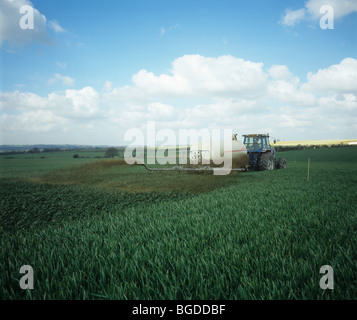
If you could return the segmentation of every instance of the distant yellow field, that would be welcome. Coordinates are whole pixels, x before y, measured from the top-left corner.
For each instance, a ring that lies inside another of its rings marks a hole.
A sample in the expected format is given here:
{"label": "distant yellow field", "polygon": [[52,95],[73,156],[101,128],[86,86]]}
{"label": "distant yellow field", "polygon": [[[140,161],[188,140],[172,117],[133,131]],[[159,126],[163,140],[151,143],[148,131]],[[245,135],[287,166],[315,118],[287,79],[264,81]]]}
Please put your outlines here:
{"label": "distant yellow field", "polygon": [[327,146],[340,144],[347,145],[357,145],[357,139],[346,139],[344,140],[312,140],[292,141],[279,141],[275,143],[271,143],[272,146],[295,146],[300,145],[304,146],[315,145],[327,145]]}
{"label": "distant yellow field", "polygon": [[[270,142],[271,146],[295,146],[302,145],[300,146],[319,145],[327,145],[327,146],[343,144],[341,145],[356,145],[357,147],[357,139],[332,140],[312,140],[290,141],[278,141],[274,143],[271,138]],[[190,147],[191,146],[160,146],[169,149],[186,149]],[[149,146],[148,149],[157,149],[160,147],[158,146],[154,146],[156,147]]]}

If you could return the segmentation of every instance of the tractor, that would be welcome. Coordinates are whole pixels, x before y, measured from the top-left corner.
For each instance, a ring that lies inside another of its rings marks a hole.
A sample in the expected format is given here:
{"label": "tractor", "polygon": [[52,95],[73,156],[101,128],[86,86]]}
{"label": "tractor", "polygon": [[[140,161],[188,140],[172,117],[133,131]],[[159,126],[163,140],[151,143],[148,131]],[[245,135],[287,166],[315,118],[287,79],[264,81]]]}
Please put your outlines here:
{"label": "tractor", "polygon": [[249,156],[249,169],[255,171],[272,170],[275,168],[279,169],[283,169],[287,168],[287,162],[285,158],[276,159],[276,150],[271,147],[269,139],[269,134],[247,134],[242,136],[244,137],[243,143],[247,149],[247,152]]}

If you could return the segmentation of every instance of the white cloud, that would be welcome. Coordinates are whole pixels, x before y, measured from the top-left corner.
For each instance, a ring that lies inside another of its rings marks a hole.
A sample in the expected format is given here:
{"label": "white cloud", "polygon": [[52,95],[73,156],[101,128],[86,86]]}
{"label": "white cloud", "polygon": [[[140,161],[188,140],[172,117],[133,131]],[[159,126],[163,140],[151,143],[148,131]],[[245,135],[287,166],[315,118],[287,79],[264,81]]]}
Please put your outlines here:
{"label": "white cloud", "polygon": [[0,92],[0,109],[5,111],[10,110],[22,110],[24,111],[30,109],[41,109],[46,107],[47,102],[46,98],[37,95],[33,93],[27,92],[21,92],[17,90],[12,92]]}
{"label": "white cloud", "polygon": [[34,15],[33,20],[35,22],[34,29],[22,29],[20,26],[20,20],[25,14],[20,14],[20,8],[25,5],[33,7],[32,6],[31,2],[27,0],[4,0],[0,2],[0,46],[6,41],[15,46],[20,46],[32,42],[37,42],[48,43],[50,40],[46,27],[46,17],[40,13],[37,9],[32,10]]}
{"label": "white cloud", "polygon": [[[0,3],[0,47],[7,43],[11,46],[20,47],[33,42],[37,42],[46,44],[50,44],[51,38],[48,32],[49,28],[57,32],[62,32],[65,30],[55,21],[47,21],[46,17],[35,8],[29,0],[2,0]],[[24,22],[29,23],[29,19],[26,18],[32,13],[26,10],[21,13],[20,10],[24,6],[30,6],[33,10],[33,28],[22,28],[20,22]]]}
{"label": "white cloud", "polygon": [[[339,63],[323,69],[319,69],[316,73],[310,72],[307,75],[307,82],[301,84],[298,78],[293,76],[286,66],[274,66],[269,69],[269,74],[274,79],[268,82],[267,89],[268,96],[282,102],[291,103],[297,106],[312,106],[318,104],[327,99],[331,102],[331,97],[335,96],[333,105],[336,106],[347,105],[351,108],[356,105],[353,97],[357,97],[357,60],[352,58],[345,58]],[[337,99],[341,99],[341,103],[337,103]]]}
{"label": "white cloud", "polygon": [[264,114],[268,111],[265,99],[245,99],[229,97],[223,98],[224,97],[212,98],[212,103],[208,104],[198,104],[191,108],[186,108],[183,116],[179,119],[188,124],[192,128],[218,128],[216,127],[235,129],[245,127],[241,120],[243,116],[251,115]]}
{"label": "white cloud", "polygon": [[308,12],[312,17],[316,19],[320,19],[322,15],[320,12],[320,8],[325,5],[330,5],[333,9],[335,19],[336,18],[340,18],[350,14],[354,12],[357,12],[357,0],[310,0],[306,2],[305,6]]}
{"label": "white cloud", "polygon": [[293,78],[293,76],[287,66],[283,65],[274,65],[269,69],[269,73],[272,78],[276,80],[288,80]]}
{"label": "white cloud", "polygon": [[96,115],[99,110],[98,105],[99,98],[99,94],[91,87],[86,87],[80,90],[65,90],[65,97],[70,100],[73,107],[71,111],[76,117],[79,116],[85,117],[92,116]]}
{"label": "white cloud", "polygon": [[296,81],[277,80],[275,81],[271,81],[268,86],[267,90],[269,97],[273,98],[281,102],[293,104],[297,106],[310,106],[316,102],[316,97],[311,92],[307,92],[301,89]]}
{"label": "white cloud", "polygon": [[328,5],[332,7],[333,11],[334,18],[338,19],[357,11],[357,0],[309,0],[305,3],[305,7],[295,10],[286,9],[284,14],[280,22],[286,26],[292,27],[304,20],[310,19],[317,20],[321,18],[325,13],[321,13],[320,10],[322,6]]}
{"label": "white cloud", "polygon": [[304,19],[305,19],[306,14],[306,10],[303,8],[301,9],[295,10],[291,10],[287,9],[280,22],[284,25],[289,27],[293,26],[298,23]]}
{"label": "white cloud", "polygon": [[153,102],[155,103],[149,103],[148,106],[147,110],[152,119],[156,119],[165,120],[172,118],[175,114],[175,110],[173,106],[158,102]]}
{"label": "white cloud", "polygon": [[[357,59],[347,58],[336,64],[309,74],[306,81],[302,83],[285,65],[273,65],[264,72],[261,63],[250,62],[230,56],[212,58],[195,55],[181,57],[173,61],[171,72],[155,75],[149,71],[142,70],[134,75],[132,84],[115,88],[112,82],[105,82],[100,92],[91,87],[85,87],[79,90],[69,89],[59,92],[53,92],[46,96],[42,96],[29,92],[14,91],[0,93],[0,134],[5,143],[21,143],[22,139],[40,139],[32,142],[46,142],[98,144],[123,144],[125,130],[136,127],[144,130],[147,120],[156,120],[158,128],[178,129],[183,128],[231,128],[240,134],[252,132],[269,132],[272,136],[288,140],[354,137],[357,120]],[[41,139],[41,132],[47,132]]]}
{"label": "white cloud", "polygon": [[329,93],[353,93],[357,94],[357,60],[352,58],[346,58],[338,64],[336,64],[324,69],[319,69],[316,73],[310,72],[307,74],[308,82],[302,87],[310,92]]}
{"label": "white cloud", "polygon": [[53,111],[47,110],[34,110],[30,111],[26,111],[16,115],[4,114],[0,117],[0,123],[3,131],[9,131],[28,134],[29,133],[45,133],[55,129],[62,131],[64,125],[65,125],[69,122],[68,119],[55,115]]}
{"label": "white cloud", "polygon": [[310,115],[309,115],[305,113],[298,113],[297,115],[295,108],[280,108],[279,111],[273,116],[271,115],[267,118],[269,119],[275,123],[275,125],[281,128],[295,129],[302,128],[306,127],[310,125],[311,121]]}
{"label": "white cloud", "polygon": [[269,74],[272,79],[267,86],[267,93],[270,98],[273,98],[281,102],[292,103],[297,106],[311,105],[315,103],[316,99],[314,95],[310,92],[301,89],[300,81],[298,77],[294,77],[288,67],[284,65],[273,65],[269,70]]}
{"label": "white cloud", "polygon": [[185,55],[175,60],[172,64],[172,69],[170,74],[162,74],[157,76],[146,70],[142,70],[133,76],[132,80],[136,87],[148,93],[153,94],[189,96],[196,95],[211,97],[229,94],[235,95],[254,96],[260,93],[266,82],[266,76],[262,70],[263,64],[248,61],[230,56],[221,56],[217,58],[204,57],[200,55]]}
{"label": "white cloud", "polygon": [[73,86],[75,83],[75,79],[72,78],[68,76],[64,76],[58,73],[55,73],[53,77],[48,80],[48,84],[51,85],[58,83],[60,83],[64,85],[65,86]]}

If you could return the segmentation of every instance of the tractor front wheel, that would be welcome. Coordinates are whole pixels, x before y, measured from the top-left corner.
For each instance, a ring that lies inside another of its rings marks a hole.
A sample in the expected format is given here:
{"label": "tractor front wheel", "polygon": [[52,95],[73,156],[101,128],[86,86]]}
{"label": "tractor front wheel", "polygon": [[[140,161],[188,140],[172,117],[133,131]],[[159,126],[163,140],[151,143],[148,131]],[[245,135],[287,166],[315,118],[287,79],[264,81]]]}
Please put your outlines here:
{"label": "tractor front wheel", "polygon": [[259,168],[261,171],[268,170],[273,170],[275,165],[274,163],[274,159],[273,155],[269,152],[265,153],[263,153],[260,158],[260,161]]}

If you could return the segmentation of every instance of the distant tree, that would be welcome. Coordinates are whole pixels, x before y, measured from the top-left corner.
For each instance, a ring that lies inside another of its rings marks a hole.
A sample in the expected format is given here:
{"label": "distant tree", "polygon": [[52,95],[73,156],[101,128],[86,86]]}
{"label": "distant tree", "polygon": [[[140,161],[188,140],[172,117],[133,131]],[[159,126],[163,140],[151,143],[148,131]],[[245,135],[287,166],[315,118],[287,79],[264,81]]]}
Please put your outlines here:
{"label": "distant tree", "polygon": [[105,153],[105,157],[109,157],[114,158],[114,156],[118,156],[119,154],[119,150],[113,147],[109,148],[108,148]]}
{"label": "distant tree", "polygon": [[73,157],[74,158],[78,158],[80,156],[78,154],[74,154]]}
{"label": "distant tree", "polygon": [[39,153],[40,151],[40,149],[36,147],[28,151],[30,153]]}

